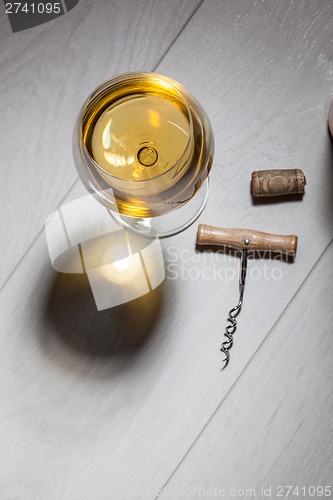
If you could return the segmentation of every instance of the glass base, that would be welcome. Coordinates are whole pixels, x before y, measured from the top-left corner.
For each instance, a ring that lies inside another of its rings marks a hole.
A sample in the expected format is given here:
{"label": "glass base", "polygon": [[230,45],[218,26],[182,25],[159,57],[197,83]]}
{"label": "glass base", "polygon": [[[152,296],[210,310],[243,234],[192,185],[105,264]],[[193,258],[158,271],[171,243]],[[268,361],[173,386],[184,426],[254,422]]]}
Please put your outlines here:
{"label": "glass base", "polygon": [[120,225],[129,230],[139,233],[143,236],[152,237],[158,235],[159,238],[165,238],[179,233],[187,228],[196,221],[204,209],[207,202],[209,190],[210,179],[208,177],[203,185],[193,198],[187,203],[181,207],[167,214],[150,218],[136,218],[120,214],[115,212],[111,212],[113,217]]}

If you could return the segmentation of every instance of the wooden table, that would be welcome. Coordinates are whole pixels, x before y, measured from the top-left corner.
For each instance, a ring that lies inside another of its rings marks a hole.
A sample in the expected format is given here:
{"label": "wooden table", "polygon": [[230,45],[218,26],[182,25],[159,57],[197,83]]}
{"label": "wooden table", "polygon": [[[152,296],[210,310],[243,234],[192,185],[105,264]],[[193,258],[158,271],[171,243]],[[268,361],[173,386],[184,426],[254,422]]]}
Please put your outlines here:
{"label": "wooden table", "polygon": [[[333,336],[332,278],[333,149],[327,126],[328,105],[333,92],[333,4],[331,0],[113,0],[109,2],[82,0],[69,13],[43,25],[13,35],[2,2],[0,6],[1,72],[1,265],[0,500],[97,500],[146,498],[258,498],[316,498],[328,496],[332,484]],[[297,261],[250,260],[244,303],[229,367],[221,373],[221,344],[227,312],[237,301],[239,258],[195,252],[196,224],[180,234],[163,241],[166,276],[165,283],[149,295],[119,308],[98,312],[82,276],[80,283],[51,269],[45,240],[44,221],[55,208],[84,194],[72,161],[71,136],[77,112],[90,91],[106,78],[127,71],[156,71],[182,82],[204,106],[213,124],[216,146],[209,202],[198,222],[229,227],[248,227],[271,232],[300,235]],[[303,168],[308,181],[303,199],[253,203],[249,186],[251,171],[263,168]]]}

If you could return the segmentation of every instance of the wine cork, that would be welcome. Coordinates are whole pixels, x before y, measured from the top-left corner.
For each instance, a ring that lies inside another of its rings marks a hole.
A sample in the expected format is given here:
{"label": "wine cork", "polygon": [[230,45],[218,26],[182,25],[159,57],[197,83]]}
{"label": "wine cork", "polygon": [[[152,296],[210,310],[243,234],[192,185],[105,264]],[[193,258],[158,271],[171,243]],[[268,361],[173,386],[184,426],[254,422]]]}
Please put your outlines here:
{"label": "wine cork", "polygon": [[303,194],[305,189],[306,179],[301,169],[292,169],[290,170],[268,170],[254,171],[252,174],[252,178],[251,183],[252,193],[254,197],[265,197],[278,196],[292,194]]}

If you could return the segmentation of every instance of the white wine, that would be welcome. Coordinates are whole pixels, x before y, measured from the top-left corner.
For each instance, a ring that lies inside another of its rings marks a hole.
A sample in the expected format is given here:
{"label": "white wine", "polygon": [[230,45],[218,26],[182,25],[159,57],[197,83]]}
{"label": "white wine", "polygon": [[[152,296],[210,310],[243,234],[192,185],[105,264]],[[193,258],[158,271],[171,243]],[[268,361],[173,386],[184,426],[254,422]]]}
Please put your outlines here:
{"label": "white wine", "polygon": [[86,106],[81,119],[80,128],[87,172],[78,171],[89,190],[94,183],[94,190],[110,196],[110,190],[120,213],[135,217],[152,217],[174,210],[191,199],[207,177],[212,162],[213,142],[210,126],[206,124],[207,119],[203,111],[193,97],[179,84],[168,78],[153,74],[137,73],[125,75],[106,83],[95,92]]}
{"label": "white wine", "polygon": [[[92,134],[91,149],[94,160],[106,173],[124,180],[132,181],[153,179],[165,173],[180,160],[188,148],[187,157],[184,161],[188,160],[191,151],[188,147],[191,135],[191,128],[190,124],[180,109],[168,100],[158,96],[142,95],[138,94],[125,99],[108,107],[101,115],[97,121]],[[173,184],[171,174],[168,183],[165,179],[160,186],[163,190]]]}

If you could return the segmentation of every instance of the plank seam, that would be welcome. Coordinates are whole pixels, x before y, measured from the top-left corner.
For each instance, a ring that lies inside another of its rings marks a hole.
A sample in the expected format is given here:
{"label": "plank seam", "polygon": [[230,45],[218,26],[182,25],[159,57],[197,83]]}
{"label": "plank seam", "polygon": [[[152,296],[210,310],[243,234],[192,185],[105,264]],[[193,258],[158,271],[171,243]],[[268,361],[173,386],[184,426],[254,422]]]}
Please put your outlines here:
{"label": "plank seam", "polygon": [[60,0],[65,14],[66,12],[67,14],[67,7],[65,1],[66,0]]}
{"label": "plank seam", "polygon": [[[30,244],[24,253],[17,262],[3,283],[0,287],[0,292],[4,289],[7,284],[15,273],[18,268],[35,244],[37,242],[44,231],[44,226],[42,226],[42,227],[38,232],[36,236]],[[77,178],[72,185],[63,197],[58,205],[55,210],[60,210],[61,205],[69,194],[74,188],[78,180]]]}
{"label": "plank seam", "polygon": [[201,0],[197,6],[178,33],[174,39],[162,55],[158,61],[154,66],[152,71],[155,71],[169,52],[170,50],[174,45],[193,18],[204,2],[206,0]]}
{"label": "plank seam", "polygon": [[[27,248],[23,254],[14,266],[9,274],[6,278],[3,283],[0,287],[0,292],[1,292],[14,274],[21,263],[29,253],[30,251],[41,235],[44,229],[44,226],[38,232],[33,240]],[[185,30],[187,26],[201,6],[205,0],[201,0],[200,2],[190,16],[186,21],[174,39],[162,55],[156,64],[153,66],[152,71],[154,72],[159,65],[167,54],[171,48],[177,41],[181,33]],[[60,209],[61,205],[66,198],[76,185],[79,179],[78,177],[69,189],[65,194],[56,209]]]}
{"label": "plank seam", "polygon": [[[308,279],[316,269],[324,255],[332,244],[333,238],[332,238],[311,268],[309,272],[299,286],[268,332],[262,341],[252,355],[237,378],[235,380],[225,395],[211,415],[198,434],[182,458],[159,491],[163,491],[171,480],[177,471],[184,462],[191,451],[221,407],[222,405],[231,393],[240,379],[248,368],[257,353],[271,334],[282,318],[282,317],[294,301],[296,297],[306,283]],[[154,498],[154,500],[158,500],[159,495]]]}

